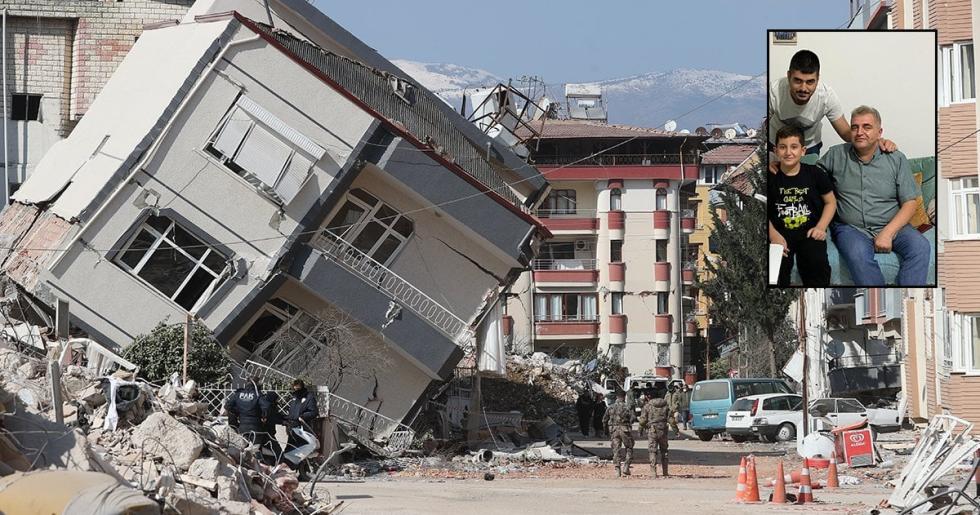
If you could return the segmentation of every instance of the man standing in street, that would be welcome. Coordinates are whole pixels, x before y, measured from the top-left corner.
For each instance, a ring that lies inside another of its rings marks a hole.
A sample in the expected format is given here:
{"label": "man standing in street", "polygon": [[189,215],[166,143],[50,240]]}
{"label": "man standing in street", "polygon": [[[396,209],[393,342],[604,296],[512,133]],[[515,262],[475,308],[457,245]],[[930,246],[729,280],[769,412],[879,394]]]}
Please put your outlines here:
{"label": "man standing in street", "polygon": [[933,251],[929,241],[909,223],[917,208],[920,190],[913,177],[908,159],[900,152],[882,153],[879,147],[882,133],[881,114],[872,107],[860,106],[851,113],[851,130],[855,142],[833,146],[818,162],[818,166],[824,169],[834,184],[837,200],[836,216],[830,227],[833,241],[846,264],[855,286],[886,286],[884,277],[874,257],[876,253],[895,252],[901,258],[897,281],[898,286],[923,286],[929,283],[928,273]]}
{"label": "man standing in street", "polygon": [[681,419],[680,421],[683,425],[684,430],[689,430],[690,406],[690,394],[691,396],[690,388],[686,383],[682,388],[680,400],[680,411],[679,411]]}
{"label": "man standing in street", "polygon": [[680,408],[680,393],[675,383],[668,387],[668,391],[665,402],[668,408],[668,414],[666,422],[668,423],[672,431],[679,436],[679,431],[677,423],[676,416]]}
{"label": "man standing in street", "polygon": [[595,436],[600,438],[605,435],[603,419],[606,412],[606,406],[604,396],[596,392],[594,406],[592,414],[592,423]]}
{"label": "man standing in street", "polygon": [[670,415],[667,401],[661,398],[655,398],[648,401],[642,409],[639,419],[639,426],[641,431],[647,429],[649,457],[652,477],[657,478],[656,461],[660,462],[663,477],[668,477],[668,464],[667,460],[668,444],[668,422]]}
{"label": "man standing in street", "polygon": [[[610,437],[613,459],[617,477],[624,475],[629,476],[634,444],[632,433],[632,425],[636,420],[635,412],[626,404],[626,393],[620,389],[617,393],[617,402],[608,408],[603,419],[603,423]],[[625,447],[625,464],[621,470],[620,461],[622,447]]]}

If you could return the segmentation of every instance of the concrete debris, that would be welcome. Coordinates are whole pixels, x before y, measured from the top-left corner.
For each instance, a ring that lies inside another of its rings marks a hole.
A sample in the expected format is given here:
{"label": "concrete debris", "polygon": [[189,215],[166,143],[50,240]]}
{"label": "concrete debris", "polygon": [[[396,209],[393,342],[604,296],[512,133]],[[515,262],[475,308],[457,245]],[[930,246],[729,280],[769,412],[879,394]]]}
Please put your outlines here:
{"label": "concrete debris", "polygon": [[[333,513],[341,504],[300,493],[297,473],[285,466],[268,467],[260,462],[257,450],[222,419],[209,416],[208,406],[201,402],[197,385],[190,381],[182,385],[169,382],[158,388],[138,379],[131,371],[118,370],[110,376],[98,376],[95,370],[86,366],[62,365],[61,385],[65,423],[54,422],[45,363],[0,344],[0,419],[5,430],[0,436],[0,477],[12,477],[42,469],[94,475],[120,492],[119,498],[139,501],[148,498],[156,509],[163,505],[165,513],[199,514],[300,513]],[[115,424],[110,423],[110,408],[115,408]]]}

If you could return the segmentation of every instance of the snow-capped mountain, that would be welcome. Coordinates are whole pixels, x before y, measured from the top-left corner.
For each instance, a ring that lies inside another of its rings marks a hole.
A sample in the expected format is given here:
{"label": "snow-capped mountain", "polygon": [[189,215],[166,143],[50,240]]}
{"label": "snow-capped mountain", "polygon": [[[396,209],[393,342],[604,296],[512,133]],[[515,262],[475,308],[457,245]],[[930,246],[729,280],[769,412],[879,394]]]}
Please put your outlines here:
{"label": "snow-capped mountain", "polygon": [[[669,119],[677,120],[679,128],[693,129],[710,123],[726,123],[739,122],[752,127],[758,126],[765,115],[765,76],[754,77],[722,71],[680,69],[664,72],[653,72],[629,77],[596,81],[602,88],[611,123],[619,123],[649,127],[659,127]],[[458,108],[461,102],[463,90],[481,86],[491,86],[506,80],[488,71],[450,64],[430,64],[396,59],[395,64],[428,88]],[[562,84],[548,84],[547,89],[549,97],[560,102],[564,101],[564,88]]]}

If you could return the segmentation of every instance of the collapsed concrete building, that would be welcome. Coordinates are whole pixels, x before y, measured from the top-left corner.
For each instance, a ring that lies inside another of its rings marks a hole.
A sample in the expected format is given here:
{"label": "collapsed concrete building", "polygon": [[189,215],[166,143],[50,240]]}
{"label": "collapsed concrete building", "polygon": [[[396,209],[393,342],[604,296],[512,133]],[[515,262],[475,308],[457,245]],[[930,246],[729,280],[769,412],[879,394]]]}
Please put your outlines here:
{"label": "collapsed concrete building", "polygon": [[[549,189],[545,179],[502,144],[491,139],[369,47],[303,0],[275,0],[265,3],[200,0],[179,20],[149,25],[71,134],[48,152],[0,216],[1,272],[23,297],[48,313],[67,306],[71,324],[107,346],[124,347],[162,321],[182,322],[190,313],[208,327],[238,361],[249,359],[305,377],[322,373],[337,395],[382,414],[394,424],[413,417],[429,384],[447,378],[476,339],[500,341],[499,294],[527,267],[547,229],[530,212]],[[333,360],[338,354],[356,363],[340,378]],[[337,342],[337,326],[344,326],[351,338]]]}

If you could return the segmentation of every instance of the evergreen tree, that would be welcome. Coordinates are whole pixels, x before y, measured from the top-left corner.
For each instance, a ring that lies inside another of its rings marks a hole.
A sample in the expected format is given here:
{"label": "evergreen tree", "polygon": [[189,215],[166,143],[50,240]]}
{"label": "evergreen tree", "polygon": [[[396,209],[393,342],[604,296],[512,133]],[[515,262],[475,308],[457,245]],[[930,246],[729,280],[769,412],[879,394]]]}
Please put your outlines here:
{"label": "evergreen tree", "polygon": [[[790,289],[767,288],[768,266],[768,232],[766,204],[750,194],[754,192],[764,192],[768,173],[765,169],[764,143],[756,150],[759,163],[746,173],[747,186],[741,191],[730,186],[721,186],[720,204],[710,206],[713,227],[710,237],[716,245],[717,262],[706,260],[707,280],[699,285],[711,300],[710,315],[731,334],[738,334],[740,341],[751,347],[765,345],[761,352],[755,352],[750,348],[741,348],[740,352],[751,357],[766,356],[768,360],[768,372],[771,378],[777,375],[777,355],[781,358],[792,352],[793,342],[785,338],[789,305],[797,296],[797,291]],[[750,363],[750,369],[765,370],[763,363]],[[756,342],[750,335],[761,333],[765,342]],[[722,211],[726,216],[726,221],[721,220]]]}

